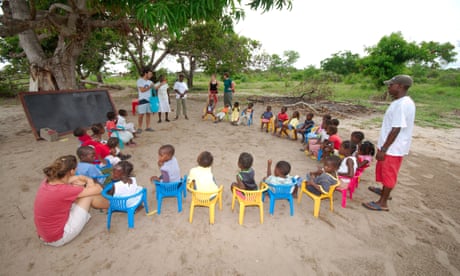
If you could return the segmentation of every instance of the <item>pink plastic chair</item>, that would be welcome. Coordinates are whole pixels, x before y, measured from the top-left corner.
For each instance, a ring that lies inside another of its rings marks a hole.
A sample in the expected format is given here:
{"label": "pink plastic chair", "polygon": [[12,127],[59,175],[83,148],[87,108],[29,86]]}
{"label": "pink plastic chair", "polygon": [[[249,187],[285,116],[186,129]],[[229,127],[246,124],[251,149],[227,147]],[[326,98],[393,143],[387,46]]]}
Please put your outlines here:
{"label": "pink plastic chair", "polygon": [[350,201],[351,199],[352,201],[352,196],[356,187],[357,187],[358,177],[355,175],[351,180],[349,177],[339,176],[339,178],[340,180],[345,179],[350,179],[349,185],[348,183],[347,187],[342,187],[340,186],[336,188],[336,190],[341,192],[342,194],[342,201],[341,205],[343,209],[344,208],[346,207],[347,196],[347,192],[349,192]]}

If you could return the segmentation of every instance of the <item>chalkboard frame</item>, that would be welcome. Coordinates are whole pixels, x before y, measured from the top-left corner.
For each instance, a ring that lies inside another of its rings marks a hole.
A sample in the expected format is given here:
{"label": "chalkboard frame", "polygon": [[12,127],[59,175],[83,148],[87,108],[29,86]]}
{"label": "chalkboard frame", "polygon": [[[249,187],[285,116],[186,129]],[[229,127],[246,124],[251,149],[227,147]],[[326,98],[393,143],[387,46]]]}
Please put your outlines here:
{"label": "chalkboard frame", "polygon": [[[35,137],[38,140],[42,139],[39,134],[41,128],[50,128],[56,130],[59,136],[65,135],[73,132],[76,127],[89,127],[94,123],[102,123],[107,120],[106,113],[110,111],[116,111],[114,103],[110,94],[107,90],[101,89],[88,89],[86,90],[64,90],[31,92],[23,92],[19,93],[20,99],[30,126]],[[56,103],[63,102],[66,104],[57,104],[46,109],[42,109],[36,108],[39,103],[50,99]],[[46,119],[50,123],[43,123]]]}

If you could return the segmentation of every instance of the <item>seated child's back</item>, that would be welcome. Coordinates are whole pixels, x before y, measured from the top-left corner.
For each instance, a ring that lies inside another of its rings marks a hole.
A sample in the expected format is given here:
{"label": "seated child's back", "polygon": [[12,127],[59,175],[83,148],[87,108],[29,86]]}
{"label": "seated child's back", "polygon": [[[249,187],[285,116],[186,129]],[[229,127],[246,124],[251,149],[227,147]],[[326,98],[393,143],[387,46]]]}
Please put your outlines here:
{"label": "seated child's back", "polygon": [[[140,191],[142,187],[137,185],[136,178],[131,175],[133,170],[133,166],[130,162],[126,161],[121,161],[113,167],[112,178],[114,182],[114,187],[113,185],[114,190],[113,197],[123,197],[130,196]],[[128,199],[127,203],[127,207],[131,207],[136,205],[142,200],[142,196],[141,195]]]}
{"label": "seated child's back", "polygon": [[213,158],[212,154],[208,151],[204,151],[198,156],[197,161],[199,166],[191,169],[187,179],[187,183],[194,182],[196,190],[205,192],[214,191],[218,189],[213,175],[211,169]]}

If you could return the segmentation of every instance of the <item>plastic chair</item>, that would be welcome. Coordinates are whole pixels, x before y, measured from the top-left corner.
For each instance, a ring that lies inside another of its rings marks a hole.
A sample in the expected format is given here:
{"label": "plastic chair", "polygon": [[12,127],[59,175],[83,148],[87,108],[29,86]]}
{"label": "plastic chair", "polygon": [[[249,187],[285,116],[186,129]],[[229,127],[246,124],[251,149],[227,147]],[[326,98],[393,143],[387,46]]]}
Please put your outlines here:
{"label": "plastic chair", "polygon": [[154,180],[154,182],[156,189],[157,209],[157,213],[161,215],[161,210],[162,202],[163,198],[168,197],[176,197],[178,204],[178,212],[182,212],[182,195],[185,199],[186,195],[186,184],[187,176],[185,175],[180,181],[176,182],[162,182]]}
{"label": "plastic chair", "polygon": [[342,208],[346,208],[347,197],[347,193],[348,191],[350,200],[354,199],[352,198],[354,191],[357,186],[357,182],[358,178],[355,173],[355,176],[352,178],[341,176],[339,176],[339,179],[348,179],[350,180],[347,186],[345,187],[337,187],[336,190],[341,192],[342,196],[341,204]]}
{"label": "plastic chair", "polygon": [[215,206],[218,201],[219,205],[219,209],[222,210],[222,197],[223,185],[220,186],[218,190],[214,191],[208,192],[197,191],[194,187],[193,181],[187,187],[187,189],[192,195],[190,210],[189,221],[191,224],[193,220],[194,209],[196,206],[209,207],[209,216],[210,224],[214,224],[215,218]]}
{"label": "plastic chair", "polygon": [[302,202],[301,201],[302,195],[304,193],[311,197],[314,201],[314,209],[313,213],[316,218],[319,216],[320,207],[321,203],[321,200],[325,199],[329,199],[330,203],[330,209],[332,213],[333,211],[333,196],[335,189],[341,184],[338,182],[334,185],[330,186],[330,188],[328,194],[324,194],[318,195],[314,194],[307,190],[306,186],[307,182],[304,180],[302,183],[300,193],[298,197],[298,203]]}
{"label": "plastic chair", "polygon": [[[267,124],[266,129],[267,132],[272,132],[274,129],[274,121],[273,117],[272,117]],[[262,119],[260,119],[260,124],[262,124]]]}
{"label": "plastic chair", "polygon": [[267,191],[268,187],[265,187],[259,190],[253,191],[246,190],[240,189],[236,187],[233,187],[232,204],[232,211],[234,210],[235,202],[237,199],[240,207],[239,214],[239,224],[241,225],[243,224],[245,209],[246,206],[258,206],[260,211],[260,223],[263,224],[263,205],[262,196],[265,191]]}
{"label": "plastic chair", "polygon": [[[134,215],[137,208],[142,204],[143,204],[146,213],[148,213],[147,191],[144,187],[134,194],[129,196],[119,197],[114,197],[108,193],[113,187],[113,182],[104,188],[101,194],[105,198],[109,201],[109,206],[107,214],[107,229],[110,230],[111,221],[111,217],[113,212],[126,212],[128,216],[128,228],[134,228]],[[136,204],[132,206],[128,206],[128,200],[136,198],[137,197],[141,197],[141,200]]]}
{"label": "plastic chair", "polygon": [[[294,211],[293,198],[292,191],[295,187],[297,184],[297,180],[293,179],[293,180],[292,184],[288,185],[277,185],[263,182],[262,184],[262,188],[266,186],[268,187],[267,193],[268,193],[270,200],[270,205],[269,212],[272,216],[274,213],[275,201],[278,200],[288,200],[290,205],[290,216],[294,216]],[[264,201],[264,195],[262,200]]]}

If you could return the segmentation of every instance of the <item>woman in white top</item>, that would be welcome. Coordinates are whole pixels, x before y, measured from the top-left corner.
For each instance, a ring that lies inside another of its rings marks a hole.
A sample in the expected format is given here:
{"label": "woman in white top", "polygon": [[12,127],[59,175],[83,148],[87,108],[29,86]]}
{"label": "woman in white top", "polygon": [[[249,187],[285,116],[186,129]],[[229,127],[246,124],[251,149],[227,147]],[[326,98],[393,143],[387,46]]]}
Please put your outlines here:
{"label": "woman in white top", "polygon": [[158,114],[159,118],[158,123],[162,123],[161,114],[162,112],[165,113],[165,121],[169,123],[168,114],[170,112],[171,112],[169,101],[169,96],[168,91],[169,85],[168,85],[166,77],[162,75],[160,75],[159,80],[155,85],[155,89],[156,89],[159,102],[159,109]]}

